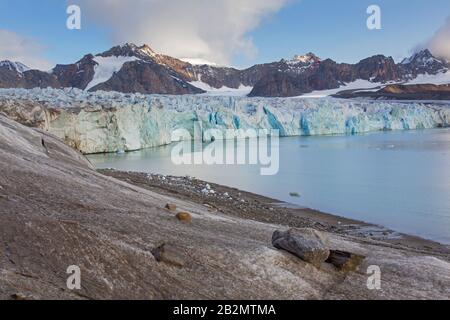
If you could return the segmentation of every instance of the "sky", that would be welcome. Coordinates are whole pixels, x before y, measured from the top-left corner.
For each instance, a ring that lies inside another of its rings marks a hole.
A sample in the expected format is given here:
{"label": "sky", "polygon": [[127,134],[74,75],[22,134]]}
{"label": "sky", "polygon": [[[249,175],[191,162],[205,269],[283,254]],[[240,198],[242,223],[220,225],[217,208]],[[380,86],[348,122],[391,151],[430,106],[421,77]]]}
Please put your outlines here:
{"label": "sky", "polygon": [[[335,61],[353,63],[375,54],[384,54],[398,61],[419,48],[430,47],[434,53],[450,58],[450,1],[444,0],[129,0],[0,0],[0,59],[13,59],[39,69],[49,69],[57,63],[73,63],[86,54],[103,52],[114,45],[132,42],[139,44],[146,43],[157,51],[180,58],[199,58],[222,64],[243,68],[254,64],[275,61],[311,51],[322,58],[331,58]],[[69,4],[78,4],[81,9],[81,30],[69,30],[66,26],[67,15],[66,10]],[[368,5],[377,4],[381,9],[382,30],[369,30],[366,25]]]}

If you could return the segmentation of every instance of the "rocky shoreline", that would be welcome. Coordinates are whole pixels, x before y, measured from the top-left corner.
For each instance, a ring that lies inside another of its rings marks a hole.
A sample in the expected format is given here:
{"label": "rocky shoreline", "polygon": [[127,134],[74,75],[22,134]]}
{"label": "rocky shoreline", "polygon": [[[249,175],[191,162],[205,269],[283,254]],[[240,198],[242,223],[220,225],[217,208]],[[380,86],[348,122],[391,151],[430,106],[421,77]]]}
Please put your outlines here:
{"label": "rocky shoreline", "polygon": [[185,177],[169,176],[158,174],[118,171],[110,169],[102,169],[97,172],[163,195],[167,195],[188,201],[192,201],[207,208],[211,213],[223,214],[264,223],[271,223],[298,228],[313,228],[317,230],[355,237],[362,239],[379,241],[391,246],[403,246],[420,252],[446,255],[450,255],[450,246],[411,235],[399,233],[381,226],[367,223],[330,214],[307,208],[303,208],[263,196],[247,192],[234,188],[208,182],[187,176]]}

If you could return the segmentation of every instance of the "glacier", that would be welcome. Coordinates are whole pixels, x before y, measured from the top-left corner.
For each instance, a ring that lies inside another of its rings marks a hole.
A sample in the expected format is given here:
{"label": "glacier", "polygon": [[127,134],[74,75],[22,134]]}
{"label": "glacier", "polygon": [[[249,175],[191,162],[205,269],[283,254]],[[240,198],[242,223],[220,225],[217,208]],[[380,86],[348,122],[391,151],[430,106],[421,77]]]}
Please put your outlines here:
{"label": "glacier", "polygon": [[114,92],[88,92],[76,89],[0,89],[0,111],[20,120],[38,120],[38,126],[62,139],[68,144],[86,154],[136,150],[170,144],[172,140],[172,133],[178,129],[186,129],[194,136],[194,126],[200,126],[201,132],[211,129],[220,130],[234,129],[239,137],[246,129],[265,130],[278,129],[281,136],[340,135],[353,135],[375,131],[427,129],[450,126],[450,102],[404,102],[361,100],[348,100],[332,98],[309,99],[303,98],[257,98],[226,96],[186,95],[176,96],[158,95],[129,94]]}

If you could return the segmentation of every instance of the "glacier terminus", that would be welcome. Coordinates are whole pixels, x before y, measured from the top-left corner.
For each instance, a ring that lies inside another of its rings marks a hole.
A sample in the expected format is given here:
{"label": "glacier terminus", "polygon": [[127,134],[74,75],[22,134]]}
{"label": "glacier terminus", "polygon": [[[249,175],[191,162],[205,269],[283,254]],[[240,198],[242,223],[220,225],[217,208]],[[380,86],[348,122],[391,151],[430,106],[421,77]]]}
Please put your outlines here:
{"label": "glacier terminus", "polygon": [[[265,130],[278,130],[281,137],[294,136],[329,135],[352,135],[376,131],[426,129],[450,126],[450,106],[444,102],[401,102],[355,99],[319,98],[269,98],[195,95],[149,95],[99,91],[89,92],[77,89],[49,89],[0,89],[1,111],[21,122],[36,125],[62,139],[68,144],[85,154],[130,151],[170,144],[172,140],[172,133],[178,129],[188,130],[193,136],[195,123],[200,123],[203,132],[208,129],[245,131],[246,129]],[[207,140],[203,134],[198,139]]]}

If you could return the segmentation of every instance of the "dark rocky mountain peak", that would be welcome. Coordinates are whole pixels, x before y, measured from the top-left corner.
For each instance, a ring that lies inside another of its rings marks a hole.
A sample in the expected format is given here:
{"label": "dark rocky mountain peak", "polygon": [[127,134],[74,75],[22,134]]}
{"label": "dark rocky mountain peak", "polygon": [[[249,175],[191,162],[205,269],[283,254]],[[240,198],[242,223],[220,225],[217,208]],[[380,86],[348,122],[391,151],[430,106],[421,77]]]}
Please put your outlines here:
{"label": "dark rocky mountain peak", "polygon": [[4,61],[0,61],[0,68],[11,71],[15,71],[21,73],[22,73],[31,69],[30,68],[20,62],[15,62],[8,60],[2,60]]}
{"label": "dark rocky mountain peak", "polygon": [[382,55],[376,55],[371,57],[364,59],[355,65],[357,76],[360,79],[383,83],[390,81],[396,81],[401,79],[402,77],[401,73],[393,58]]}
{"label": "dark rocky mountain peak", "polygon": [[449,67],[448,63],[443,59],[439,59],[434,56],[427,48],[414,54],[410,57],[403,60],[399,65],[403,72],[406,79],[414,79],[417,75],[422,74],[435,74],[447,71]]}
{"label": "dark rocky mountain peak", "polygon": [[95,68],[98,64],[94,61],[94,57],[92,54],[88,54],[74,64],[62,65],[56,65],[54,69],[52,70],[52,74],[59,80],[60,86],[65,87],[70,87],[82,89],[85,89],[89,83],[92,79],[95,73]]}
{"label": "dark rocky mountain peak", "polygon": [[159,55],[159,54],[154,51],[151,47],[145,44],[141,46],[138,46],[132,43],[126,43],[126,44],[114,47],[98,55],[98,56],[107,57],[115,56],[117,57],[121,56],[130,57],[136,57],[143,60],[152,60]]}
{"label": "dark rocky mountain peak", "polygon": [[401,62],[402,64],[417,63],[426,64],[430,62],[436,58],[432,55],[432,54],[429,49],[424,49],[420,51],[416,53],[415,53],[410,57],[406,58]]}
{"label": "dark rocky mountain peak", "polygon": [[286,63],[295,65],[298,64],[307,65],[311,65],[316,64],[321,62],[321,59],[318,57],[313,53],[310,52],[304,55],[296,55],[290,60],[284,60]]}
{"label": "dark rocky mountain peak", "polygon": [[6,60],[0,62],[0,88],[25,88],[29,89],[37,87],[45,88],[46,87],[61,88],[57,79],[54,75],[50,73],[37,70],[32,70],[30,69],[22,63]]}

